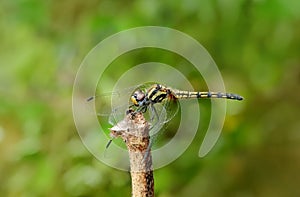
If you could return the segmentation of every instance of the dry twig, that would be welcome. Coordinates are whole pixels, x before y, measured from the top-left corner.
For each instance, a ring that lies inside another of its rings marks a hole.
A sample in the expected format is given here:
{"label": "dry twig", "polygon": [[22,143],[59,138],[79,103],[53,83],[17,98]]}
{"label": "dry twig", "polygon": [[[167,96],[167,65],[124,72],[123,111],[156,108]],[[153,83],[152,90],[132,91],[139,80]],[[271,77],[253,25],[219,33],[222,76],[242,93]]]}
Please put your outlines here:
{"label": "dry twig", "polygon": [[129,111],[126,116],[125,119],[120,122],[111,129],[111,136],[115,138],[120,136],[126,144],[129,153],[130,163],[130,170],[132,182],[132,197],[150,197],[154,196],[154,184],[153,173],[152,160],[150,148],[148,148],[150,140],[149,131],[149,124],[145,119],[142,113],[138,113]]}

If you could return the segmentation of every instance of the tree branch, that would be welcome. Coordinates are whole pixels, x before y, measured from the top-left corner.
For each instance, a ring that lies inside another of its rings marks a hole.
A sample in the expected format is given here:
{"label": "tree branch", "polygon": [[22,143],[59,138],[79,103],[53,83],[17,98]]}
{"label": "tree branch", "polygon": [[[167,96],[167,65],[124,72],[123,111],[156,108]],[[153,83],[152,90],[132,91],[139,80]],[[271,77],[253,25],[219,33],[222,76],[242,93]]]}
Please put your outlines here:
{"label": "tree branch", "polygon": [[151,150],[149,146],[150,142],[149,129],[149,125],[141,112],[133,112],[129,110],[126,115],[125,119],[120,122],[112,128],[110,129],[111,131],[110,135],[115,138],[120,136],[126,144],[129,153],[130,163],[130,170],[132,182],[132,197],[150,197],[154,196],[154,183]]}

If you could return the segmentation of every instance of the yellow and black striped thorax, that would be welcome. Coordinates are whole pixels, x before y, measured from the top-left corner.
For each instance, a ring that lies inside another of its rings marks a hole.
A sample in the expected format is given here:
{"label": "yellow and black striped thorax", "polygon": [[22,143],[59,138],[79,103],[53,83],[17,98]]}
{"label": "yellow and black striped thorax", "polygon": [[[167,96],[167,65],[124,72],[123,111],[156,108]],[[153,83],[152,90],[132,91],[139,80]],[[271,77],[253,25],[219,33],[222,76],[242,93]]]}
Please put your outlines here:
{"label": "yellow and black striped thorax", "polygon": [[159,84],[156,84],[149,88],[149,89],[146,94],[146,96],[151,103],[159,103],[165,100],[166,99],[170,99],[175,98],[173,93],[171,89]]}

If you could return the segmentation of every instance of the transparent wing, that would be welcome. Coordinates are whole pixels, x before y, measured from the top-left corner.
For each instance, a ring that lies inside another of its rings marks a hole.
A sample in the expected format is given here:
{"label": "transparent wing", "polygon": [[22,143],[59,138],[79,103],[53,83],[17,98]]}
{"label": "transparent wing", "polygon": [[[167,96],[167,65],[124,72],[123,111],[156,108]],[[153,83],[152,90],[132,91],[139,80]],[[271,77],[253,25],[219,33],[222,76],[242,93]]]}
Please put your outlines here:
{"label": "transparent wing", "polygon": [[[87,104],[91,112],[96,113],[99,117],[99,121],[107,124],[116,125],[124,119],[126,111],[131,107],[132,103],[130,102],[130,98],[134,91],[138,88],[145,92],[154,83],[146,83],[141,85],[128,88],[112,92],[96,95],[98,96],[92,96],[87,99]],[[167,99],[160,103],[156,103],[149,106],[144,116],[151,125],[150,130],[151,141],[155,142],[157,138],[163,131],[166,124],[175,116],[178,111],[179,107],[179,102],[175,99]]]}
{"label": "transparent wing", "polygon": [[179,102],[176,100],[171,100],[169,99],[161,103],[157,103],[149,106],[148,112],[149,114],[149,118],[148,119],[151,125],[150,135],[154,137],[155,135],[159,134],[159,132],[164,130],[165,125],[176,115],[179,109]]}
{"label": "transparent wing", "polygon": [[179,101],[176,99],[174,98],[170,99],[172,98],[168,99],[164,101],[162,102],[164,103],[162,103],[167,114],[167,116],[165,122],[166,123],[173,119],[176,114],[178,113],[179,109]]}
{"label": "transparent wing", "polygon": [[125,113],[131,104],[129,101],[131,95],[133,91],[136,87],[132,87],[128,88],[125,89],[107,93],[105,93],[90,97],[86,99],[87,106],[91,112],[92,113],[94,113],[102,119],[107,119],[108,122],[112,125],[114,125],[119,122],[125,117]]}

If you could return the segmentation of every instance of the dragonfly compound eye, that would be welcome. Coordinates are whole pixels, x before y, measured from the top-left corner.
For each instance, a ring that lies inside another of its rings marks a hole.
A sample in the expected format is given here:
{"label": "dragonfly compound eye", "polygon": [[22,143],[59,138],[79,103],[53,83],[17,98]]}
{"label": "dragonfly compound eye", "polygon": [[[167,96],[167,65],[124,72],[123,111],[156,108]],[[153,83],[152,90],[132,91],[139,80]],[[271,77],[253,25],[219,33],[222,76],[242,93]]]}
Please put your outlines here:
{"label": "dragonfly compound eye", "polygon": [[145,94],[140,90],[136,90],[138,91],[135,91],[133,95],[131,97],[131,101],[132,101],[134,105],[139,106],[141,102],[145,99]]}
{"label": "dragonfly compound eye", "polygon": [[143,101],[145,97],[145,95],[141,90],[137,90],[134,94],[134,95],[138,102],[139,101]]}

